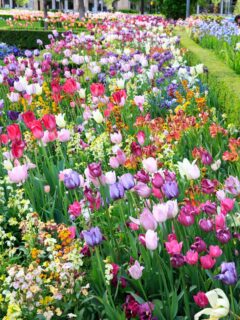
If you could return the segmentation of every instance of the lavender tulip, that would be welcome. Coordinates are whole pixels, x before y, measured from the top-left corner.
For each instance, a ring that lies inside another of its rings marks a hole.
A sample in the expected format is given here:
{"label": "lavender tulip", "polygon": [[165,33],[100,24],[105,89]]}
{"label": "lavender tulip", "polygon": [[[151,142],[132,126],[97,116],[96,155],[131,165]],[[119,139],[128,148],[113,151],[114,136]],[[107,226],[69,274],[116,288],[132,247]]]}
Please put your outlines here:
{"label": "lavender tulip", "polygon": [[237,282],[238,278],[235,263],[233,262],[228,262],[230,263],[224,262],[221,265],[221,273],[214,278],[220,280],[225,284],[228,285],[233,285]]}
{"label": "lavender tulip", "polygon": [[100,244],[103,240],[103,237],[101,232],[99,228],[97,227],[92,227],[90,230],[86,231],[87,230],[82,231],[82,234],[87,245],[93,247]]}

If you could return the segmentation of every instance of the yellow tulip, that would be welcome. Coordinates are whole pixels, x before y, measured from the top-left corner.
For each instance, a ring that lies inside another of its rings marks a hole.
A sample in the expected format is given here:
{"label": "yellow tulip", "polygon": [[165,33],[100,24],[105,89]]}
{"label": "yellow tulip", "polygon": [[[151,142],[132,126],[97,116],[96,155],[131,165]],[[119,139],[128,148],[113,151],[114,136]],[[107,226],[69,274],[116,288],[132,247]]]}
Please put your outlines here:
{"label": "yellow tulip", "polygon": [[224,292],[220,289],[215,289],[206,293],[211,308],[206,308],[199,312],[194,316],[194,320],[198,320],[201,316],[202,315],[206,315],[211,317],[207,319],[210,320],[219,320],[219,319],[228,315],[230,306],[229,301],[227,297]]}

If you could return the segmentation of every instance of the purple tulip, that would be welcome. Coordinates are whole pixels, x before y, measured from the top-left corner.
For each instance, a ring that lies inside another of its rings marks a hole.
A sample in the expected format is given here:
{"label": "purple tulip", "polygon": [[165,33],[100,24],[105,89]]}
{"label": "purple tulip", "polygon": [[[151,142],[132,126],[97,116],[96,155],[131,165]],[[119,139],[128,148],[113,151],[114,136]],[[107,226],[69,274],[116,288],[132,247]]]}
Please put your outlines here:
{"label": "purple tulip", "polygon": [[225,228],[227,229],[221,229],[217,230],[216,235],[216,237],[219,241],[220,242],[224,244],[228,243],[229,242],[231,238],[231,234],[229,230],[230,229]]}
{"label": "purple tulip", "polygon": [[71,171],[65,174],[64,175],[64,184],[66,187],[66,188],[70,189],[74,189],[80,186],[81,182],[79,174],[76,171],[72,170]]}
{"label": "purple tulip", "polygon": [[134,179],[132,175],[133,174],[127,173],[125,174],[123,174],[119,179],[120,182],[123,186],[125,190],[128,190],[134,187],[135,183],[134,184]]}
{"label": "purple tulip", "polygon": [[211,155],[208,151],[203,151],[201,154],[201,160],[204,165],[210,165],[213,161],[213,159]]}
{"label": "purple tulip", "polygon": [[138,170],[137,174],[134,175],[136,176],[134,176],[136,180],[141,182],[144,183],[148,183],[150,179],[149,180],[149,176],[143,169],[139,171]]}
{"label": "purple tulip", "polygon": [[82,234],[87,245],[93,247],[100,244],[103,240],[103,237],[101,232],[99,228],[97,227],[92,227],[90,230],[86,231],[87,230],[82,231]]}
{"label": "purple tulip", "polygon": [[233,285],[237,282],[238,278],[235,263],[233,262],[228,262],[230,263],[224,262],[221,265],[221,273],[214,278],[220,280],[225,284],[228,285]]}
{"label": "purple tulip", "polygon": [[164,183],[162,187],[162,191],[167,198],[170,199],[177,197],[179,193],[178,186],[177,182],[175,181],[168,181]]}
{"label": "purple tulip", "polygon": [[201,219],[199,222],[199,226],[203,231],[208,232],[212,231],[214,227],[212,220],[208,219]]}
{"label": "purple tulip", "polygon": [[13,111],[11,110],[7,112],[7,115],[10,120],[15,121],[18,119],[20,112],[16,111]]}
{"label": "purple tulip", "polygon": [[195,240],[195,242],[191,245],[191,249],[198,252],[198,253],[202,253],[202,252],[206,251],[206,244],[200,237],[196,237]]}
{"label": "purple tulip", "polygon": [[118,182],[116,183],[115,183],[109,186],[110,196],[113,200],[115,200],[123,198],[124,194],[124,189],[123,185],[119,182]]}
{"label": "purple tulip", "polygon": [[101,164],[99,163],[92,163],[88,165],[89,172],[90,174],[93,178],[97,178],[101,176],[102,175],[102,171]]}
{"label": "purple tulip", "polygon": [[203,204],[201,206],[202,211],[208,214],[216,214],[217,210],[217,206],[215,202],[212,202],[208,200],[209,201],[207,201]]}
{"label": "purple tulip", "polygon": [[184,265],[185,261],[184,256],[181,254],[173,254],[170,259],[171,264],[174,268],[178,268]]}

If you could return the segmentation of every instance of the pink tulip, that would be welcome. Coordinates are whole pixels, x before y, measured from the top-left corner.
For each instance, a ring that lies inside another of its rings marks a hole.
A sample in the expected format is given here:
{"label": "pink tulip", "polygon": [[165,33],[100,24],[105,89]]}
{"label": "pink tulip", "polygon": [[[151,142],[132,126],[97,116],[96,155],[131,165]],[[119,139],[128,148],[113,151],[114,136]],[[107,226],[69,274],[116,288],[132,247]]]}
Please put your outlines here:
{"label": "pink tulip", "polygon": [[229,212],[233,210],[235,201],[235,199],[227,198],[226,198],[222,200],[221,203],[221,213],[225,215]]}
{"label": "pink tulip", "polygon": [[28,176],[28,174],[27,165],[21,165],[14,167],[12,170],[8,171],[8,175],[11,182],[16,183],[21,183],[25,182]]}
{"label": "pink tulip", "polygon": [[152,214],[149,209],[145,208],[144,209],[140,216],[140,223],[145,230],[155,230],[157,227],[157,222]]}
{"label": "pink tulip", "polygon": [[60,142],[66,142],[70,140],[70,131],[66,129],[61,129],[58,133],[58,138]]}
{"label": "pink tulip", "polygon": [[151,192],[151,188],[149,188],[147,184],[140,182],[139,182],[134,186],[133,190],[137,192],[140,197],[147,198],[150,196]]}
{"label": "pink tulip", "polygon": [[142,161],[143,167],[147,172],[151,173],[155,173],[157,170],[157,163],[156,159],[152,158],[154,157],[150,157],[146,159],[145,159]]}
{"label": "pink tulip", "polygon": [[118,161],[120,165],[124,165],[126,160],[126,157],[124,152],[120,149],[117,150],[117,156],[116,154],[117,161]]}
{"label": "pink tulip", "polygon": [[189,265],[195,265],[198,261],[198,252],[197,252],[190,250],[186,253],[185,259],[186,261]]}
{"label": "pink tulip", "polygon": [[137,280],[141,278],[142,274],[142,270],[145,268],[141,266],[140,265],[138,261],[135,261],[134,265],[133,265],[128,269],[129,273],[133,279]]}
{"label": "pink tulip", "polygon": [[155,232],[152,230],[148,230],[145,235],[145,238],[146,248],[150,250],[155,250],[158,246],[158,241],[157,232]]}
{"label": "pink tulip", "polygon": [[111,142],[115,144],[120,144],[122,141],[122,136],[121,132],[116,132],[112,134],[110,134]]}
{"label": "pink tulip", "polygon": [[75,238],[76,234],[76,227],[74,226],[69,227],[68,229],[70,233],[70,238],[73,239]]}
{"label": "pink tulip", "polygon": [[183,242],[180,242],[180,244],[177,240],[173,240],[169,242],[166,242],[165,245],[166,249],[168,253],[168,254],[173,255],[173,254],[177,254],[181,253]]}
{"label": "pink tulip", "polygon": [[166,203],[161,203],[163,204],[158,204],[153,206],[153,215],[156,220],[158,223],[162,223],[166,221],[168,217],[168,207]]}
{"label": "pink tulip", "polygon": [[209,253],[211,257],[216,258],[217,258],[222,255],[222,251],[220,247],[218,245],[214,246],[215,245],[210,245],[209,248]]}
{"label": "pink tulip", "polygon": [[117,158],[115,157],[111,157],[109,160],[109,165],[114,169],[118,168],[120,164],[119,163]]}
{"label": "pink tulip", "polygon": [[220,214],[215,217],[215,222],[216,230],[223,229],[225,228],[226,224],[225,220],[225,216],[222,214]]}
{"label": "pink tulip", "polygon": [[139,131],[136,136],[139,144],[142,146],[144,145],[145,139],[145,135],[144,131]]}
{"label": "pink tulip", "polygon": [[110,171],[106,173],[105,176],[105,182],[110,185],[115,183],[116,181],[116,175],[115,171]]}
{"label": "pink tulip", "polygon": [[207,255],[200,257],[200,262],[203,269],[210,269],[215,265],[216,261],[217,260],[213,259],[210,255]]}

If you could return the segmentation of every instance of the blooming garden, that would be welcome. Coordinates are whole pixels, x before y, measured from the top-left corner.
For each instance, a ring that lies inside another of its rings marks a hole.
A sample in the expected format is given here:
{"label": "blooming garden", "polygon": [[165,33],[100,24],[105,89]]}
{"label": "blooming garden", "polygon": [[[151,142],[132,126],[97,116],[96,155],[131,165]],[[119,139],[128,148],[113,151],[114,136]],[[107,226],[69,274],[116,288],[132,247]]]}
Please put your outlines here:
{"label": "blooming garden", "polygon": [[55,29],[46,47],[39,38],[36,50],[25,52],[22,57],[11,55],[5,56],[0,71],[1,146],[0,215],[0,318],[6,320],[19,319],[159,319],[163,320],[240,319],[240,262],[239,159],[240,141],[237,125],[229,122],[222,109],[211,105],[208,87],[202,76],[206,71],[203,64],[188,66],[185,48],[181,47],[174,23],[157,16],[139,16],[119,14],[103,14],[85,24],[88,32],[76,33],[69,31],[59,34]]}

